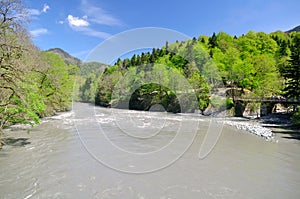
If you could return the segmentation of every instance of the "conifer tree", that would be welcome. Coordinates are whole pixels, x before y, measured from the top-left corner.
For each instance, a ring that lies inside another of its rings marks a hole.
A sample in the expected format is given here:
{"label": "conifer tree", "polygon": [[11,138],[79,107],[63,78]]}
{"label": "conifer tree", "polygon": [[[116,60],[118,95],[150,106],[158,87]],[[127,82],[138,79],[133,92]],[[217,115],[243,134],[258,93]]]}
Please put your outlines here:
{"label": "conifer tree", "polygon": [[217,46],[217,37],[214,31],[213,35],[209,38],[209,45],[212,49],[213,48]]}
{"label": "conifer tree", "polygon": [[300,100],[300,34],[296,34],[292,39],[293,40],[290,50],[291,48],[291,54],[290,58],[289,63],[283,70],[283,75],[286,81],[286,83],[285,81],[286,86],[284,90],[285,91],[285,95],[289,98]]}

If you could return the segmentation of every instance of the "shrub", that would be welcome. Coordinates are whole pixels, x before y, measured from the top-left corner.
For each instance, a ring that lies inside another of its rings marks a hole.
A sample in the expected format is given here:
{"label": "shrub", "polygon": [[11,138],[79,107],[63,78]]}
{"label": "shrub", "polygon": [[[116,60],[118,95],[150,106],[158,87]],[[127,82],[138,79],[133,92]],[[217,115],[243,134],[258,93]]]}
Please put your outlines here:
{"label": "shrub", "polygon": [[297,110],[293,115],[291,119],[292,124],[296,126],[299,126],[300,128],[300,106],[298,106]]}
{"label": "shrub", "polygon": [[232,108],[233,106],[234,108],[234,104],[232,99],[228,98],[226,100],[226,109],[228,110]]}

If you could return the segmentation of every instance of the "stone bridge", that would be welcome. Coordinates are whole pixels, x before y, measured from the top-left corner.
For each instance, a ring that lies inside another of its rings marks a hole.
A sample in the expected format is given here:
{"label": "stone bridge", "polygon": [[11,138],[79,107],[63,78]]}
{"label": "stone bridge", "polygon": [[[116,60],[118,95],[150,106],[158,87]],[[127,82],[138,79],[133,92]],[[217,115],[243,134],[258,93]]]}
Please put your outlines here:
{"label": "stone bridge", "polygon": [[269,114],[272,113],[273,110],[276,104],[281,104],[286,105],[284,104],[293,105],[300,105],[300,100],[287,99],[283,98],[235,98],[235,102],[234,106],[235,110],[235,116],[240,117],[242,117],[243,116],[246,109],[248,103],[252,102],[259,103],[260,105],[260,116],[264,116]]}

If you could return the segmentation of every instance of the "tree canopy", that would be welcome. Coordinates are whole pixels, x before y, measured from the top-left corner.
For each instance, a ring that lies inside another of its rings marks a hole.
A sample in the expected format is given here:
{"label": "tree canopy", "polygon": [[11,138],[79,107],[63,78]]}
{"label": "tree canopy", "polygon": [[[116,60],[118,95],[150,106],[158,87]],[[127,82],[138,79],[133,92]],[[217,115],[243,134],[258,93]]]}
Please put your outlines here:
{"label": "tree canopy", "polygon": [[[159,49],[153,49],[151,53],[143,53],[139,55],[133,55],[131,59],[118,60],[114,66],[109,67],[99,79],[96,95],[96,104],[105,105],[111,104],[111,95],[114,90],[115,84],[130,70],[136,70],[138,74],[142,74],[146,67],[152,67],[152,73],[159,68],[161,74],[165,69],[159,67],[159,63],[176,70],[186,78],[195,91],[199,104],[199,109],[203,110],[211,103],[210,98],[211,91],[221,87],[228,87],[240,90],[242,95],[247,95],[246,90],[251,92],[251,97],[255,96],[259,98],[275,96],[281,95],[290,98],[295,98],[299,97],[299,45],[299,37],[300,33],[284,33],[279,31],[268,34],[261,32],[250,31],[238,37],[230,35],[224,32],[215,33],[211,36],[200,36],[187,41],[172,43],[167,42],[165,46]],[[141,88],[144,92],[135,92],[135,95],[142,93],[146,95],[145,88],[148,88],[150,93],[155,89],[148,86]],[[169,79],[164,81],[171,81],[171,76]],[[139,75],[135,76],[138,80]]]}
{"label": "tree canopy", "polygon": [[0,131],[7,126],[16,123],[35,124],[39,122],[39,118],[53,113],[56,111],[68,109],[71,101],[74,76],[72,73],[74,66],[69,66],[63,61],[61,57],[51,53],[42,52],[35,47],[31,40],[27,31],[24,27],[26,20],[27,11],[19,0],[2,0],[0,8]]}

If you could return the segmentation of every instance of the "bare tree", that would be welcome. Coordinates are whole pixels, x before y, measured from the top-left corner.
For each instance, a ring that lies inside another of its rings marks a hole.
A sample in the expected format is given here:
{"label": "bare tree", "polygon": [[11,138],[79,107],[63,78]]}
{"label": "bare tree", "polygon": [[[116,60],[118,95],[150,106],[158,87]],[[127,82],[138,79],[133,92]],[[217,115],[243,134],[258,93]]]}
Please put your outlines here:
{"label": "bare tree", "polygon": [[24,27],[24,24],[27,20],[27,9],[23,5],[20,0],[0,0],[0,130],[9,123],[9,118],[15,117],[15,113],[20,115],[20,111],[17,111],[17,102],[21,103],[25,102],[25,96],[24,89],[22,89],[24,82],[24,74],[28,71],[28,66],[24,60],[25,55],[33,49],[33,45],[27,31]]}

